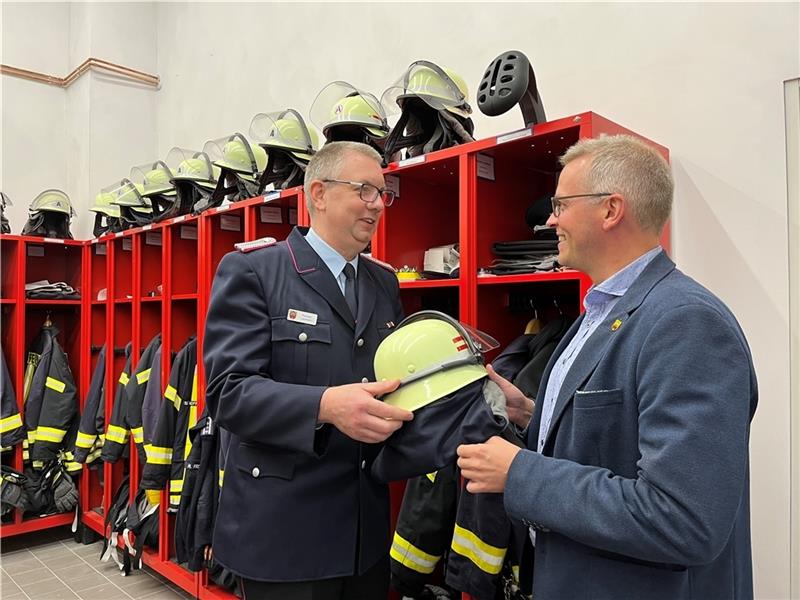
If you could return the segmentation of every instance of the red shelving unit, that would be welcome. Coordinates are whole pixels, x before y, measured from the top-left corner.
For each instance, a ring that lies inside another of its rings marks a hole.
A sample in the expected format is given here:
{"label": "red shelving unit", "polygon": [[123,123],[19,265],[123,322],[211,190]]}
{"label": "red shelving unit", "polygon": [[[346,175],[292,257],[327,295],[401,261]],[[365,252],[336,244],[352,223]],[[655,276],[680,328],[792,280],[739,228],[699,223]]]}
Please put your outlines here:
{"label": "red shelving unit", "polygon": [[[164,349],[160,382],[165,389],[171,367],[169,356],[181,348],[190,335],[197,334],[199,358],[202,354],[204,321],[214,274],[221,258],[239,242],[270,236],[282,241],[296,224],[309,225],[302,187],[267,194],[205,212],[83,242],[0,236],[2,343],[20,402],[25,348],[47,310],[64,326],[63,338],[83,399],[101,345],[108,341],[106,380],[106,416],[110,416],[118,377],[125,360],[120,350],[132,340],[135,363],[147,342],[160,330]],[[555,193],[559,156],[577,140],[601,134],[634,133],[590,111],[389,165],[385,171],[389,185],[400,192],[394,205],[386,210],[372,244],[373,257],[399,267],[406,265],[422,271],[425,249],[457,242],[460,248],[460,278],[452,279],[402,281],[399,292],[407,315],[422,309],[437,309],[492,334],[503,346],[522,333],[533,315],[545,321],[560,313],[576,317],[582,310],[582,299],[592,283],[582,272],[565,271],[497,276],[478,274],[493,261],[493,242],[531,238],[524,211],[535,199]],[[233,595],[209,582],[206,573],[193,573],[174,562],[174,515],[161,510],[158,550],[145,549],[142,562],[200,599],[233,599]],[[105,486],[100,485],[100,471],[85,468],[81,479],[82,522],[94,531],[102,532],[102,517],[124,472],[130,471],[136,482],[140,469],[132,445],[129,462],[102,466]],[[24,282],[39,279],[63,279],[84,291],[80,301],[50,301],[24,300]],[[16,514],[13,523],[3,524],[2,536],[68,523],[72,514],[23,521]],[[400,482],[391,485],[392,519],[396,519],[405,484]],[[205,386],[203,365],[198,361],[198,415],[203,411]],[[21,451],[14,452],[14,464],[21,467]],[[661,243],[669,250],[668,228]],[[162,506],[168,505],[167,491],[162,492]],[[667,148],[653,144],[667,159]],[[97,295],[105,288],[105,300]]]}

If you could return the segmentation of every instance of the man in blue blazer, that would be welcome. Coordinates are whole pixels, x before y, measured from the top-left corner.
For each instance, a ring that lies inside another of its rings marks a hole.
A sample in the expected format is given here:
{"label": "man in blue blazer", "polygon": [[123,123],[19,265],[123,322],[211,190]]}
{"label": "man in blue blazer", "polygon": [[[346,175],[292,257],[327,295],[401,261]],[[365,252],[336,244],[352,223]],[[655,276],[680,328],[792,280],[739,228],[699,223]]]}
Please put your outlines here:
{"label": "man in blue blazer", "polygon": [[748,446],[750,425],[757,403],[756,377],[746,339],[730,310],[710,292],[675,268],[658,243],[671,209],[674,183],[667,163],[652,149],[630,136],[616,136],[578,142],[566,153],[549,223],[557,228],[560,264],[587,272],[594,284],[584,300],[585,312],[558,346],[546,370],[535,403],[493,372],[508,398],[511,418],[527,429],[527,449],[520,449],[499,438],[459,448],[459,464],[472,492],[503,492],[507,514],[527,524],[534,547],[534,598],[668,599],[752,598]]}
{"label": "man in blue blazer", "polygon": [[231,433],[212,546],[215,559],[241,578],[241,588],[247,600],[330,600],[386,598],[388,592],[390,531],[388,487],[369,475],[381,443],[414,415],[375,398],[396,388],[398,381],[374,382],[373,360],[376,348],[403,316],[395,271],[361,254],[371,239],[386,206],[394,199],[385,187],[380,155],[364,143],[338,142],[327,145],[312,157],[305,174],[305,189],[312,227],[306,234],[296,227],[285,241],[252,243],[222,258],[212,288],[204,342],[208,408],[219,426]]}

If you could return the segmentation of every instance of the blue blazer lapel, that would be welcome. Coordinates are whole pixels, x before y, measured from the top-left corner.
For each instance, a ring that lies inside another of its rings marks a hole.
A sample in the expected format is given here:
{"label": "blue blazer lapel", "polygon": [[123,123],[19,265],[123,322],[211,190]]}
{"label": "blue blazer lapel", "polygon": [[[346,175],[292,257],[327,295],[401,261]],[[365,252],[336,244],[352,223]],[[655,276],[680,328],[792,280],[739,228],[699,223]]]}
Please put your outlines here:
{"label": "blue blazer lapel", "polygon": [[[617,303],[607,317],[595,330],[586,342],[567,373],[558,395],[550,425],[544,444],[545,449],[557,427],[558,421],[578,389],[590,376],[605,353],[611,341],[624,327],[625,322],[641,304],[654,286],[671,272],[676,266],[662,250],[650,263]],[[549,364],[539,392],[541,403],[537,400],[537,410],[541,419],[539,407],[543,402],[546,383],[553,365],[565,347],[564,340],[573,338],[578,329],[573,326],[557,348]],[[579,327],[582,317],[576,323]],[[614,327],[616,321],[620,322]]]}

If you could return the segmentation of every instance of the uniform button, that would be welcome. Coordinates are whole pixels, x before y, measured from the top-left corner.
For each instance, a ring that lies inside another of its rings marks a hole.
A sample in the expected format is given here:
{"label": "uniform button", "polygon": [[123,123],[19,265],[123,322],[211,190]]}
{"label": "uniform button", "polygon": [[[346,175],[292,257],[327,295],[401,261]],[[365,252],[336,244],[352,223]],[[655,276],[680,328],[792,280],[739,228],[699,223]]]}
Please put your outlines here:
{"label": "uniform button", "polygon": [[258,477],[260,474],[260,469],[257,467],[253,467],[251,473],[254,478],[258,478]]}
{"label": "uniform button", "polygon": [[364,341],[363,338],[359,338],[356,343],[358,347],[362,347],[364,345]]}
{"label": "uniform button", "polygon": [[363,377],[361,381],[361,383],[368,383],[368,381],[369,381],[367,377]]}
{"label": "uniform button", "polygon": [[365,469],[366,465],[366,461],[364,460],[362,460],[361,465],[362,470]]}
{"label": "uniform button", "polygon": [[306,342],[308,338],[308,336],[305,332],[301,332],[298,336],[299,341],[302,342]]}

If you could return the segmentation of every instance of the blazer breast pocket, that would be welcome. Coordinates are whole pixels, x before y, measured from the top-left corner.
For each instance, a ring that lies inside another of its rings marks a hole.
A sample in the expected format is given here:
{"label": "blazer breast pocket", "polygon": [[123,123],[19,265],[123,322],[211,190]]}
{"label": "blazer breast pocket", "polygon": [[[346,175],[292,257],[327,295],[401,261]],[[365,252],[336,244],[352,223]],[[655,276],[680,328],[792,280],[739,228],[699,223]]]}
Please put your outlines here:
{"label": "blazer breast pocket", "polygon": [[623,400],[623,393],[621,388],[616,389],[602,390],[576,390],[574,398],[574,409],[590,409],[607,407],[622,404]]}
{"label": "blazer breast pocket", "polygon": [[330,372],[332,336],[330,323],[319,321],[314,325],[310,325],[287,320],[284,316],[271,319],[271,338],[272,346],[270,375],[277,381],[314,385],[330,385]]}

